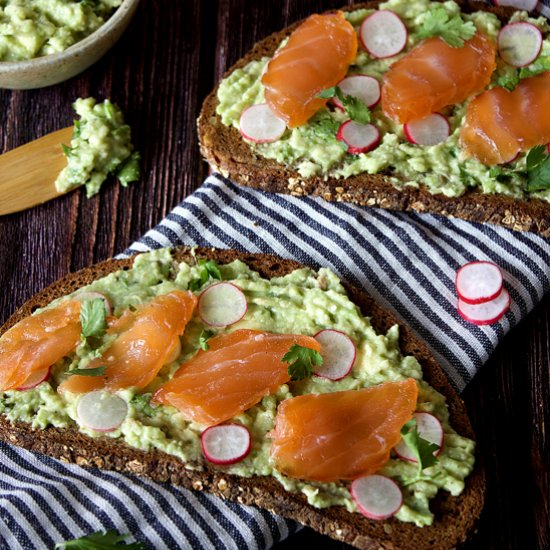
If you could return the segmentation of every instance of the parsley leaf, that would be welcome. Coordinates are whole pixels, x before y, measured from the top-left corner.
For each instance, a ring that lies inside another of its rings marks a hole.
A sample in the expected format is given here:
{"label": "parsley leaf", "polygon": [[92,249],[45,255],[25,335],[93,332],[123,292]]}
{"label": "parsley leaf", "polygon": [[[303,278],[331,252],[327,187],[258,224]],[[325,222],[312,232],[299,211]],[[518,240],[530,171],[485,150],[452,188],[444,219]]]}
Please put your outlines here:
{"label": "parsley leaf", "polygon": [[451,17],[443,7],[436,7],[428,12],[420,30],[418,34],[419,38],[426,38],[439,36],[452,47],[463,47],[465,41],[470,39],[476,34],[476,28],[473,22],[469,21],[467,22],[462,19],[460,15],[456,14]]}
{"label": "parsley leaf", "polygon": [[105,303],[102,298],[89,299],[82,302],[80,313],[80,318],[82,329],[82,336],[85,340],[90,337],[99,338],[104,335],[107,328]]}
{"label": "parsley leaf", "polygon": [[190,281],[189,285],[189,289],[193,291],[199,290],[210,278],[220,280],[222,279],[218,264],[213,260],[198,259],[197,265],[200,267],[199,272],[199,277]]}
{"label": "parsley leaf", "polygon": [[140,542],[136,542],[128,544],[119,544],[124,542],[132,535],[128,534],[119,535],[115,530],[109,530],[104,532],[99,531],[73,540],[57,543],[54,548],[54,550],[60,549],[64,550],[68,549],[83,550],[101,550],[120,549],[143,550],[147,550],[146,545]]}
{"label": "parsley leaf", "polygon": [[281,361],[289,363],[288,372],[292,380],[301,380],[311,376],[313,373],[313,366],[319,366],[323,364],[323,359],[320,353],[315,350],[295,344],[294,343],[283,357]]}
{"label": "parsley leaf", "polygon": [[93,368],[75,368],[67,371],[68,376],[69,375],[93,376],[102,376],[105,374],[106,366],[101,366]]}
{"label": "parsley leaf", "polygon": [[546,145],[539,145],[532,148],[527,155],[526,160],[526,166],[528,175],[527,188],[529,192],[546,190],[550,189],[550,156]]}
{"label": "parsley leaf", "polygon": [[355,96],[345,94],[338,85],[324,90],[317,95],[317,97],[325,99],[334,97],[336,96],[341,102],[348,116],[354,121],[360,124],[366,124],[370,122],[371,118],[371,111],[365,103]]}
{"label": "parsley leaf", "polygon": [[134,405],[137,410],[142,413],[146,416],[150,418],[156,415],[156,408],[151,405],[150,402],[153,393],[145,393],[143,394],[137,394],[133,396],[130,402]]}
{"label": "parsley leaf", "polygon": [[199,346],[202,350],[207,351],[209,348],[207,341],[209,339],[214,335],[214,332],[210,330],[206,329],[204,329],[201,333],[199,337]]}
{"label": "parsley leaf", "polygon": [[419,434],[416,419],[413,418],[402,427],[401,431],[401,435],[404,441],[416,458],[418,463],[418,471],[416,477],[410,483],[414,482],[422,478],[422,473],[424,469],[434,465],[438,460],[434,453],[436,451],[441,447],[424,439]]}

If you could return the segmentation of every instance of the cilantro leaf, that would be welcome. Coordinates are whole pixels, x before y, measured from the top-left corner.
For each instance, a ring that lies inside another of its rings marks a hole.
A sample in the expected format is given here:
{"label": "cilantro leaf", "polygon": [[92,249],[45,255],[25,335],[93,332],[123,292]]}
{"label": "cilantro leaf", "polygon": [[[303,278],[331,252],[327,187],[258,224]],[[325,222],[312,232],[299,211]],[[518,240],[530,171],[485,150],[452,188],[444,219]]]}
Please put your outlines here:
{"label": "cilantro leaf", "polygon": [[207,351],[209,348],[207,341],[209,339],[214,335],[214,332],[210,330],[206,329],[204,329],[201,333],[199,337],[199,346],[202,350]]}
{"label": "cilantro leaf", "polygon": [[476,34],[476,28],[473,22],[469,21],[467,22],[462,19],[460,15],[456,14],[450,17],[444,7],[436,7],[428,12],[420,30],[418,34],[419,38],[426,38],[439,36],[452,47],[463,47],[465,41],[470,39]]}
{"label": "cilantro leaf", "polygon": [[438,460],[434,453],[436,451],[441,447],[424,439],[420,435],[418,431],[416,419],[413,418],[404,425],[401,430],[401,436],[404,441],[416,458],[418,463],[418,470],[416,478],[413,480],[415,481],[421,478],[422,471],[427,468],[434,465]]}
{"label": "cilantro leaf", "polygon": [[519,82],[520,78],[517,72],[513,70],[513,72],[506,74],[501,75],[496,81],[496,85],[504,88],[510,90],[508,91],[513,91]]}
{"label": "cilantro leaf", "polygon": [[292,380],[300,380],[309,377],[313,374],[313,366],[319,366],[323,364],[323,359],[320,353],[315,350],[295,344],[294,343],[283,357],[281,361],[289,363],[288,372]]}
{"label": "cilantro leaf", "polygon": [[334,87],[331,87],[321,91],[316,97],[322,99],[328,99],[333,98],[336,94],[336,90],[337,86],[332,86]]}
{"label": "cilantro leaf", "polygon": [[82,329],[82,337],[86,339],[89,337],[100,338],[105,332],[107,328],[105,303],[102,298],[89,299],[82,302],[80,313],[80,318]]}
{"label": "cilantro leaf", "polygon": [[340,100],[347,114],[351,119],[360,124],[366,124],[370,122],[371,118],[371,112],[367,105],[361,100],[355,96],[346,94],[345,94],[338,85],[324,90],[317,95],[316,97],[325,99],[329,98],[336,97]]}
{"label": "cilantro leaf", "polygon": [[539,145],[532,148],[527,155],[526,160],[526,166],[528,175],[527,190],[530,192],[546,190],[550,189],[550,156],[546,145]]}
{"label": "cilantro leaf", "polygon": [[68,371],[67,370],[67,374],[71,375],[92,376],[102,376],[105,374],[106,366],[100,366],[93,368],[75,368]]}
{"label": "cilantro leaf", "polygon": [[526,67],[521,68],[519,72],[519,78],[526,78],[537,75],[550,69],[550,55],[538,57],[532,64]]}
{"label": "cilantro leaf", "polygon": [[532,148],[528,153],[526,159],[526,167],[528,171],[532,170],[538,166],[544,161],[547,154],[547,147],[544,145],[539,145]]}
{"label": "cilantro leaf", "polygon": [[124,542],[132,535],[128,534],[119,535],[115,530],[109,530],[105,532],[99,531],[73,540],[57,543],[54,548],[54,550],[60,549],[91,550],[129,549],[134,550],[147,550],[146,545],[140,542],[136,542],[128,544],[119,544]]}
{"label": "cilantro leaf", "polygon": [[199,259],[197,263],[199,267],[199,277],[194,279],[190,281],[189,286],[189,290],[195,291],[199,289],[211,278],[215,279],[220,280],[222,279],[220,271],[218,266],[216,262],[212,260]]}
{"label": "cilantro leaf", "polygon": [[143,394],[137,394],[133,396],[130,402],[134,405],[137,410],[142,413],[146,416],[150,418],[156,415],[156,408],[151,405],[150,402],[153,393],[145,393]]}

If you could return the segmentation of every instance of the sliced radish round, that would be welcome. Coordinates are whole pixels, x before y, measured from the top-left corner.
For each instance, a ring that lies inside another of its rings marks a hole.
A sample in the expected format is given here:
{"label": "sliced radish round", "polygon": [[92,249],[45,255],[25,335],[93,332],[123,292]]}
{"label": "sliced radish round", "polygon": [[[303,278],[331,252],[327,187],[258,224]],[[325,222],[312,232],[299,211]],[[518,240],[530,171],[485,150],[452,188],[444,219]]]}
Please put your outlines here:
{"label": "sliced radish round", "polygon": [[102,390],[98,390],[82,395],[78,401],[77,412],[79,423],[83,426],[90,429],[103,432],[107,432],[112,431],[118,428],[126,418],[128,411],[128,406],[125,400],[118,396]]}
{"label": "sliced radish round", "polygon": [[350,373],[356,358],[356,348],[351,338],[344,333],[333,329],[326,329],[317,333],[314,337],[321,345],[321,353],[323,360],[323,364],[315,369],[315,375],[335,381],[342,379]]}
{"label": "sliced radish round", "polygon": [[403,498],[401,490],[395,481],[383,475],[374,474],[354,480],[351,485],[351,494],[358,507],[362,514],[371,519],[378,520],[386,519],[394,515],[400,508],[403,502]]}
{"label": "sliced radish round", "polygon": [[205,324],[212,326],[221,327],[227,326],[235,323],[242,319],[246,312],[248,307],[246,297],[240,288],[233,284],[228,282],[221,282],[213,285],[207,288],[201,293],[198,303],[198,311],[199,315]]}
{"label": "sliced radish round", "polygon": [[444,141],[450,136],[450,125],[446,117],[438,113],[434,113],[423,118],[404,124],[404,132],[408,141],[414,144],[425,146],[435,145]]}
{"label": "sliced radish round", "polygon": [[498,47],[501,58],[510,65],[516,67],[522,67],[528,65],[534,61],[538,56],[542,47],[542,32],[534,25],[527,22],[514,22],[503,27],[500,31],[498,37]]}
{"label": "sliced radish round", "polygon": [[112,306],[109,299],[106,295],[99,292],[93,291],[86,291],[78,293],[73,297],[77,300],[81,302],[89,300],[102,299],[104,303],[107,315],[112,315]]}
{"label": "sliced radish round", "polygon": [[373,57],[380,58],[384,58],[391,57],[399,53],[405,46],[407,42],[408,34],[407,28],[399,16],[394,12],[387,10],[380,10],[367,17],[361,25],[359,32],[360,39],[364,47]]}
{"label": "sliced radish round", "polygon": [[505,6],[514,7],[520,10],[530,11],[534,11],[537,5],[538,0],[494,0],[494,4],[497,6]]}
{"label": "sliced radish round", "polygon": [[286,128],[286,123],[275,115],[266,103],[253,105],[244,110],[241,115],[239,125],[241,134],[246,138],[257,143],[266,143],[278,140],[282,135]]}
{"label": "sliced radish round", "polygon": [[[421,412],[416,412],[412,417],[416,419],[418,432],[421,437],[431,443],[438,445],[439,449],[433,453],[436,456],[441,453],[443,446],[444,433],[441,423],[437,417],[429,413]],[[403,439],[393,448],[400,458],[416,463],[417,460],[414,454],[407,445]]]}
{"label": "sliced radish round", "polygon": [[336,136],[338,140],[342,141],[348,145],[348,152],[352,154],[357,154],[367,152],[373,149],[379,144],[381,137],[378,128],[372,124],[360,124],[351,120],[349,120],[340,125]]}
{"label": "sliced radish round", "polygon": [[48,379],[51,371],[51,367],[47,367],[47,368],[36,371],[30,375],[21,387],[15,388],[19,391],[23,391],[35,388],[37,386],[44,381]]}
{"label": "sliced radish round", "polygon": [[251,449],[251,438],[249,430],[245,426],[238,424],[226,424],[209,427],[201,434],[201,444],[203,453],[207,460],[213,463],[223,465],[233,464],[245,458],[249,453]]}
{"label": "sliced radish round", "polygon": [[496,264],[486,261],[476,261],[465,264],[457,271],[456,280],[456,290],[461,300],[469,304],[478,304],[490,301],[494,299],[500,294],[503,284],[503,278],[501,270]]}
{"label": "sliced radish round", "polygon": [[[380,85],[377,79],[368,75],[353,75],[343,79],[337,84],[344,94],[353,96],[359,99],[370,108],[374,107],[379,101],[381,96]],[[338,97],[334,97],[333,102],[338,108],[343,109],[342,103]]]}
{"label": "sliced radish round", "polygon": [[458,301],[458,311],[463,319],[477,325],[485,325],[494,323],[500,320],[510,307],[510,297],[508,291],[503,287],[498,297],[490,301],[479,304],[469,304],[460,299]]}

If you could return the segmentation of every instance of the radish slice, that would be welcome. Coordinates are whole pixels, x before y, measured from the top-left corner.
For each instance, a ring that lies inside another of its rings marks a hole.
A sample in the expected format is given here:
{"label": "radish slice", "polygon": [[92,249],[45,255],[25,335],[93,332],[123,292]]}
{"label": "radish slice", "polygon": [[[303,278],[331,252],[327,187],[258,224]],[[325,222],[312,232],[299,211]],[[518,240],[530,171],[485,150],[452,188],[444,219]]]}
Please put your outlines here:
{"label": "radish slice", "polygon": [[198,311],[199,315],[205,324],[218,327],[224,327],[235,323],[242,319],[246,312],[248,307],[245,295],[236,285],[226,282],[222,282],[213,285],[207,288],[201,293],[198,303]]}
{"label": "radish slice", "polygon": [[270,109],[266,103],[251,106],[244,110],[241,115],[239,124],[241,133],[245,138],[257,143],[266,143],[278,140],[282,135],[286,129],[286,123],[275,115]]}
{"label": "radish slice", "polygon": [[78,293],[73,297],[77,300],[81,302],[89,300],[92,300],[100,298],[104,301],[107,316],[112,314],[112,306],[109,299],[106,295],[99,292],[93,291],[85,291]]}
{"label": "radish slice", "polygon": [[233,464],[245,458],[249,453],[251,449],[251,439],[249,430],[245,426],[238,424],[226,424],[209,427],[201,434],[201,444],[203,453],[207,460],[213,463],[221,465],[226,465]]}
{"label": "radish slice", "polygon": [[78,401],[77,412],[79,423],[83,426],[90,429],[103,432],[108,432],[117,429],[125,419],[128,413],[128,406],[126,402],[118,396],[102,390],[98,390],[82,395]]}
{"label": "radish slice", "polygon": [[537,5],[537,0],[494,0],[494,4],[497,6],[504,6],[515,7],[516,9],[528,11],[534,11]]}
{"label": "radish slice", "polygon": [[336,381],[341,379],[348,375],[352,368],[356,357],[356,348],[351,338],[344,333],[333,329],[327,329],[319,332],[313,337],[321,344],[321,353],[323,360],[323,364],[315,369],[315,375],[324,378]]}
{"label": "radish slice", "polygon": [[507,25],[500,30],[498,37],[498,43],[499,53],[502,59],[511,66],[518,67],[523,67],[533,62],[538,56],[542,47],[542,33],[537,27],[530,23],[524,22],[515,22]]}
{"label": "radish slice", "polygon": [[458,311],[463,319],[477,325],[487,325],[499,321],[508,310],[510,306],[510,297],[508,291],[503,287],[498,297],[493,300],[479,304],[471,305],[459,299],[458,304]]}
{"label": "radish slice", "polygon": [[359,32],[360,39],[364,47],[373,57],[380,58],[384,58],[391,57],[399,53],[406,45],[408,36],[408,32],[406,27],[400,17],[392,11],[386,10],[380,10],[367,17],[361,25]]}
{"label": "radish slice", "polygon": [[[418,434],[424,439],[439,446],[439,449],[433,453],[435,457],[440,454],[443,447],[444,433],[441,423],[437,417],[429,413],[421,412],[416,412],[412,417],[416,419]],[[403,439],[393,448],[400,458],[416,463],[417,459]]]}
{"label": "radish slice", "polygon": [[503,277],[500,269],[495,263],[484,261],[474,261],[466,264],[459,269],[456,276],[456,289],[459,296],[462,301],[469,304],[478,304],[494,300],[500,294],[503,284]]}
{"label": "radish slice", "polygon": [[408,141],[414,144],[425,146],[435,145],[444,141],[450,136],[450,125],[447,119],[442,115],[438,113],[434,113],[424,118],[404,124],[404,132]]}
{"label": "radish slice", "polygon": [[403,498],[401,490],[395,481],[383,475],[374,474],[354,480],[351,485],[351,494],[358,507],[362,514],[371,519],[378,520],[386,519],[394,515],[400,508],[403,502]]}
{"label": "radish slice", "polygon": [[[357,98],[370,108],[374,107],[379,101],[381,96],[380,86],[377,79],[368,75],[354,75],[343,79],[337,84],[344,94],[356,97]],[[334,97],[333,101],[336,106],[341,109],[344,109],[342,103],[338,97]]]}
{"label": "radish slice", "polygon": [[339,128],[336,136],[338,140],[342,141],[348,145],[348,152],[351,154],[357,154],[367,152],[373,149],[379,144],[381,137],[378,128],[372,124],[359,124],[352,120],[348,120],[342,124]]}
{"label": "radish slice", "polygon": [[38,371],[36,371],[30,375],[21,387],[15,388],[19,391],[23,391],[35,388],[37,386],[44,381],[48,379],[51,371],[51,366],[46,368]]}

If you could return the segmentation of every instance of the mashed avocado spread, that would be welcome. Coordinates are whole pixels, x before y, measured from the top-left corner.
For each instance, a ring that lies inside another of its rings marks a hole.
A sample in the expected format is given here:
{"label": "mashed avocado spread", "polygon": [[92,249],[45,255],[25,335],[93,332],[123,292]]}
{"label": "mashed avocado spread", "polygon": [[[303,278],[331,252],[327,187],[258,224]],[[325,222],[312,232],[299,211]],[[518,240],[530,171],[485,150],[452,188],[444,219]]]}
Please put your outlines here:
{"label": "mashed avocado spread", "polygon": [[[440,193],[450,197],[459,196],[472,189],[485,193],[500,193],[518,198],[534,197],[550,201],[550,190],[528,192],[526,188],[525,154],[520,154],[516,160],[503,167],[491,168],[473,158],[465,159],[461,157],[458,141],[461,124],[466,111],[467,102],[447,108],[445,113],[451,126],[450,137],[443,142],[432,146],[412,145],[405,137],[402,126],[392,121],[383,114],[380,104],[373,109],[371,122],[379,128],[382,138],[380,145],[368,153],[348,154],[346,145],[336,139],[337,128],[348,118],[344,112],[326,107],[317,112],[306,124],[287,131],[279,140],[271,143],[248,143],[257,154],[284,164],[294,169],[303,177],[345,178],[363,173],[373,174],[384,173],[397,188],[422,184],[433,194]],[[355,62],[349,67],[348,75],[365,74],[381,79],[390,66],[420,41],[418,34],[426,17],[435,6],[443,6],[450,16],[461,13],[460,7],[453,1],[438,3],[427,0],[390,0],[380,5],[380,9],[390,9],[402,18],[408,30],[408,44],[402,53],[387,59],[374,59],[360,45]],[[264,57],[232,72],[219,86],[217,111],[223,123],[238,128],[241,112],[250,105],[264,102],[264,89],[260,79],[270,58]],[[493,14],[480,11],[470,14],[460,14],[464,20],[473,22],[478,29],[495,39],[501,26],[499,19]],[[511,21],[526,20],[537,26],[545,35],[539,60],[546,60],[550,69],[550,42],[548,21],[544,18],[529,18],[527,12],[516,12]],[[498,64],[491,81],[491,87],[515,71],[498,57]],[[344,13],[356,30],[367,16],[375,11],[363,9]],[[525,70],[537,70],[537,60]]]}
{"label": "mashed avocado spread", "polygon": [[110,15],[122,4],[121,0],[0,0],[0,61],[17,61],[26,60],[63,51],[92,33],[102,26]]}
{"label": "mashed avocado spread", "polygon": [[67,165],[61,172],[55,182],[56,189],[62,193],[81,185],[85,185],[88,198],[98,193],[102,184],[110,174],[115,175],[125,188],[128,183],[139,180],[140,174],[139,164],[140,156],[138,152],[133,152],[130,127],[124,123],[122,111],[107,99],[100,104],[93,98],[77,99],[73,107],[80,119],[76,120],[70,146],[63,146],[67,161]]}
{"label": "mashed avocado spread", "polygon": [[[422,480],[410,483],[415,477],[416,465],[393,456],[380,472],[394,478],[402,487],[405,501],[395,517],[420,526],[432,524],[433,519],[428,502],[440,488],[456,496],[463,490],[465,477],[471,472],[474,462],[474,442],[457,434],[450,425],[445,398],[423,380],[421,367],[415,357],[402,355],[398,347],[399,327],[394,325],[386,334],[376,334],[369,321],[349,299],[336,275],[327,269],[299,269],[285,276],[265,279],[238,260],[219,267],[222,279],[231,281],[245,292],[249,309],[243,320],[219,332],[247,328],[279,333],[294,333],[313,335],[323,328],[337,329],[349,335],[357,346],[357,357],[352,372],[345,378],[336,382],[314,376],[306,380],[290,382],[232,420],[248,427],[254,444],[249,455],[240,462],[223,469],[229,473],[242,476],[273,476],[289,491],[302,491],[311,505],[321,508],[339,504],[353,512],[357,510],[346,483],[312,483],[289,478],[274,469],[269,457],[270,439],[265,436],[273,428],[277,405],[284,399],[308,393],[330,392],[367,387],[387,381],[397,381],[413,377],[419,384],[417,411],[430,412],[438,417],[444,427],[444,445],[436,465],[424,470]],[[161,370],[158,377],[139,395],[132,387],[117,393],[129,404],[129,415],[119,428],[105,435],[80,427],[81,431],[93,437],[104,436],[124,439],[129,445],[145,450],[159,449],[181,458],[189,469],[200,468],[201,449],[200,442],[201,426],[185,419],[178,410],[169,406],[151,406],[148,398],[160,385],[167,381],[179,366],[198,352],[200,335],[205,327],[196,313],[185,330],[180,356]],[[132,269],[113,273],[80,290],[101,292],[110,299],[116,317],[129,308],[176,289],[186,290],[199,275],[200,266],[174,262],[169,250],[165,249],[137,256]],[[31,423],[34,428],[78,426],[76,408],[79,395],[69,394],[60,395],[55,391],[69,368],[82,367],[89,363],[92,352],[82,343],[73,355],[56,364],[49,379],[31,390],[0,392],[0,412],[10,420]]]}

